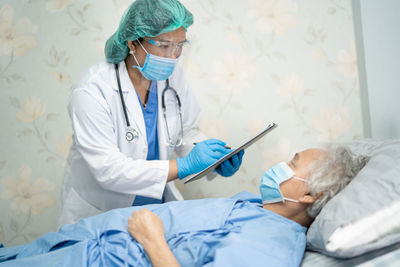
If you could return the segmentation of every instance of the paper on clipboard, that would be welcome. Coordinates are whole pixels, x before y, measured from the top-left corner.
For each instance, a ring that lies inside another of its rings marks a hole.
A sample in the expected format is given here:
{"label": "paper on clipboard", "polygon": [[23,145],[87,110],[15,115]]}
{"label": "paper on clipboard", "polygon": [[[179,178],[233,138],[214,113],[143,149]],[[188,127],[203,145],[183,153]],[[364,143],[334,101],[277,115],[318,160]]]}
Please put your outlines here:
{"label": "paper on clipboard", "polygon": [[211,172],[213,171],[224,161],[243,150],[248,148],[248,147],[256,142],[268,133],[277,127],[277,124],[273,123],[270,123],[266,128],[254,137],[250,139],[243,144],[242,145],[223,157],[202,171],[193,175],[188,177],[184,183],[185,184],[199,179],[205,176]]}

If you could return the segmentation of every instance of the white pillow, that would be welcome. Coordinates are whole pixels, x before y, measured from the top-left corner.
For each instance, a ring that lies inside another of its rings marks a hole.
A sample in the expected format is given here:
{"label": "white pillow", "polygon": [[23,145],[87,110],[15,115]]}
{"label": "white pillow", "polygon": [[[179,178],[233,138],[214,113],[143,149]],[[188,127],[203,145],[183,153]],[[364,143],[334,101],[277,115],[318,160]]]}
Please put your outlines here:
{"label": "white pillow", "polygon": [[384,238],[389,235],[397,236],[400,232],[400,199],[388,207],[368,215],[349,224],[336,229],[329,239],[326,247],[328,251],[334,252],[340,250],[347,250],[352,249],[376,242]]}
{"label": "white pillow", "polygon": [[[310,227],[307,234],[307,244],[309,249],[318,251],[331,256],[342,258],[352,257],[360,255],[369,251],[384,247],[400,241],[400,235],[397,231],[396,226],[389,229],[385,229],[386,234],[376,239],[369,240],[369,242],[362,242],[356,245],[341,246],[329,244],[330,251],[328,248],[328,242],[334,240],[338,240],[347,227],[351,228],[353,224],[360,223],[358,220],[369,217],[394,203],[396,200],[400,200],[400,140],[377,141],[369,140],[361,140],[346,144],[355,154],[367,155],[371,157],[369,162],[365,166],[349,185],[331,200],[325,206]],[[387,223],[384,219],[378,223],[384,224]],[[366,218],[364,222],[372,222]]]}

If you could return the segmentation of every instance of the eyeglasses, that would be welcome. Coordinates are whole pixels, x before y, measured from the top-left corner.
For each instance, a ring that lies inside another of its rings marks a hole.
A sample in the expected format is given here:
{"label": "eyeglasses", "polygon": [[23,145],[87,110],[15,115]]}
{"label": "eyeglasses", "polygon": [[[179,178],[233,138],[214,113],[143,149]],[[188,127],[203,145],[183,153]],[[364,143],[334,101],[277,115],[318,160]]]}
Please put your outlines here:
{"label": "eyeglasses", "polygon": [[142,38],[152,45],[164,50],[168,53],[168,55],[180,54],[182,52],[183,48],[188,46],[191,43],[187,40],[178,43],[174,42],[165,40],[156,40],[146,37]]}

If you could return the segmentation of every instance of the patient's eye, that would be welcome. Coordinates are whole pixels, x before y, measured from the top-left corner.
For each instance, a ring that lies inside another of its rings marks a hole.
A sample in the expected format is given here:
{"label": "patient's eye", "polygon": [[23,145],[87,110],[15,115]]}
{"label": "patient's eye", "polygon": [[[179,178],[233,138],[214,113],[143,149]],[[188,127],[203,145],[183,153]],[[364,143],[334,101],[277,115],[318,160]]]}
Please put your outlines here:
{"label": "patient's eye", "polygon": [[297,166],[294,164],[293,158],[289,163],[290,166],[294,168]]}
{"label": "patient's eye", "polygon": [[297,162],[299,158],[299,154],[297,153],[296,153],[293,158],[289,163],[289,165],[293,166],[294,168],[298,167],[296,166],[296,162]]}

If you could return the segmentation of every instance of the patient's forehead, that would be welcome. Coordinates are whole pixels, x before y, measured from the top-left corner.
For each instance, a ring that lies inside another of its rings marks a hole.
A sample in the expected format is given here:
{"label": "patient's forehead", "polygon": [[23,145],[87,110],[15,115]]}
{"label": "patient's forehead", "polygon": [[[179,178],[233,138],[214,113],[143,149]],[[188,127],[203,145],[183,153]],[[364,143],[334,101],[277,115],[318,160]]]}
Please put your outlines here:
{"label": "patient's forehead", "polygon": [[324,150],[315,148],[311,148],[313,149],[307,149],[299,152],[294,155],[294,156],[288,164],[292,169],[298,177],[305,179],[309,176],[311,163],[319,159],[327,154],[328,152]]}
{"label": "patient's forehead", "polygon": [[295,154],[291,161],[291,165],[297,168],[307,168],[310,163],[321,158],[322,157],[326,156],[328,152],[322,149],[316,148],[310,148],[312,149],[307,149],[299,152]]}
{"label": "patient's forehead", "polygon": [[326,156],[328,152],[322,149],[316,148],[310,148],[312,149],[307,149],[300,152],[302,157],[304,161],[313,161],[319,159],[323,156]]}

